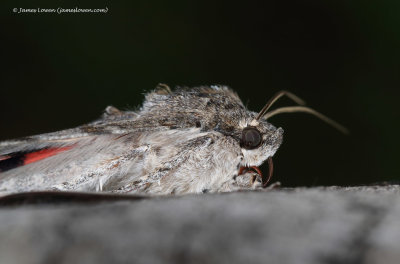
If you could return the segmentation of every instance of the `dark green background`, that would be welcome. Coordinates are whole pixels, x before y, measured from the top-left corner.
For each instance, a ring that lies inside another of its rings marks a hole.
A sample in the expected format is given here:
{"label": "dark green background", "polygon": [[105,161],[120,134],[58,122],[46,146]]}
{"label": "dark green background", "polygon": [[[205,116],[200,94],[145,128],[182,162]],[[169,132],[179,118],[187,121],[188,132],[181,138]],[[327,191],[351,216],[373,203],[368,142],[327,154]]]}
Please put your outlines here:
{"label": "dark green background", "polygon": [[[144,92],[154,88],[157,83],[168,83],[171,87],[182,85],[226,84],[235,89],[251,110],[258,111],[276,91],[284,89],[290,90],[306,100],[308,104],[345,125],[351,130],[351,135],[344,136],[312,116],[301,114],[276,116],[270,122],[285,129],[284,143],[275,156],[275,179],[287,186],[308,185],[351,185],[399,179],[399,123],[400,1],[329,1],[303,1],[173,1],[120,1],[116,3],[100,1],[88,1],[75,4],[59,1],[3,1],[0,32],[1,88],[0,121],[0,140],[74,127],[97,118],[105,107],[110,104],[127,110],[142,103]],[[76,6],[83,8],[109,8],[108,14],[14,14],[12,8],[72,8]],[[278,106],[292,103],[288,100],[283,100]]]}

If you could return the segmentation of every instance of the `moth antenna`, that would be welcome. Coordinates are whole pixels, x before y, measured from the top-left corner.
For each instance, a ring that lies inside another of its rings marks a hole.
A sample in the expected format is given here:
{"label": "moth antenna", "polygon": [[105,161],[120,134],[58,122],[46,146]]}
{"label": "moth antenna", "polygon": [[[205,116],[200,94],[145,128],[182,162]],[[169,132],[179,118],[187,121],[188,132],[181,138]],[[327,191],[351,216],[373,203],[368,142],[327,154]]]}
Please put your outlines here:
{"label": "moth antenna", "polygon": [[263,118],[267,119],[278,114],[287,113],[303,112],[311,114],[319,118],[338,130],[345,134],[349,134],[349,130],[335,121],[322,114],[311,108],[303,106],[290,106],[288,107],[282,107],[269,112],[264,115]]}
{"label": "moth antenna", "polygon": [[300,98],[294,94],[285,90],[281,90],[283,91],[280,91],[273,96],[262,109],[259,113],[256,118],[256,120],[259,120],[269,109],[277,100],[283,96],[287,96],[287,97],[295,102],[300,105],[305,105],[305,101]]}

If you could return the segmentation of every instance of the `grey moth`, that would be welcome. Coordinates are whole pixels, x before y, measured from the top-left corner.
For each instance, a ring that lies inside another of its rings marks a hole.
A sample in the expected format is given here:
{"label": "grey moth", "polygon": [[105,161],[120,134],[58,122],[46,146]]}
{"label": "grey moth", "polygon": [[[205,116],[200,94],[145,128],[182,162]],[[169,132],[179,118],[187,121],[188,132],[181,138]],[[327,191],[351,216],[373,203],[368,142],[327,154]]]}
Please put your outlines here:
{"label": "grey moth", "polygon": [[[235,92],[226,86],[203,86],[191,88],[178,88],[173,91],[166,85],[159,85],[156,89],[146,94],[143,105],[136,111],[123,111],[111,106],[107,107],[101,118],[90,123],[74,128],[56,132],[0,142],[0,195],[23,192],[42,191],[71,191],[149,194],[156,195],[216,192],[228,192],[237,190],[261,188],[266,186],[272,174],[272,157],[282,143],[283,129],[276,127],[267,121],[271,116],[282,113],[297,112],[305,112],[315,115],[345,133],[346,129],[334,121],[306,106],[302,100],[290,92],[282,91],[273,96],[260,112],[253,112],[247,109]],[[282,96],[287,96],[295,102],[296,106],[283,107],[270,111],[270,107]],[[270,165],[269,175],[263,176],[258,168],[266,160]]]}

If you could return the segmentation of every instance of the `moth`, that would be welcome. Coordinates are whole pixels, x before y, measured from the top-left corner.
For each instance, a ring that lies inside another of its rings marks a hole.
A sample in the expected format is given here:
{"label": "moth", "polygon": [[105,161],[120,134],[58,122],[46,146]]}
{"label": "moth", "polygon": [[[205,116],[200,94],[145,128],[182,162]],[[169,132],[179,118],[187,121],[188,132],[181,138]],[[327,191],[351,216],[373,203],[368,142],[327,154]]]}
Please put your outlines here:
{"label": "moth", "polygon": [[[266,121],[271,117],[281,113],[302,112],[313,114],[343,132],[347,131],[344,127],[327,117],[304,105],[304,101],[290,92],[282,91],[273,96],[259,113],[248,110],[234,91],[226,86],[203,86],[191,88],[176,88],[173,92],[167,85],[159,85],[156,89],[146,94],[143,105],[136,111],[123,111],[111,106],[107,107],[102,117],[96,121],[71,129],[13,140],[0,142],[0,195],[15,193],[37,191],[70,191],[154,194],[177,194],[233,191],[237,190],[258,188],[266,186],[272,174],[272,158],[282,142],[283,130]],[[269,112],[270,108],[281,96],[286,96],[296,102],[297,106],[282,107]],[[258,167],[267,160],[270,166],[268,175],[264,177]]]}

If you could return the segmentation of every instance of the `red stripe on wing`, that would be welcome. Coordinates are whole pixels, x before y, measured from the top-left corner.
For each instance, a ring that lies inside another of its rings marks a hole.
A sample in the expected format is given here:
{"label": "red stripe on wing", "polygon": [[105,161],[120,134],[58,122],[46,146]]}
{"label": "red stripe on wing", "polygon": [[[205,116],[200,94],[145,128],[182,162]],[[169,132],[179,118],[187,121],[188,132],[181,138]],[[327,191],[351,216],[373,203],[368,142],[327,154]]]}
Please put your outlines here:
{"label": "red stripe on wing", "polygon": [[37,151],[25,154],[23,165],[26,165],[31,163],[36,162],[41,160],[55,155],[70,149],[74,147],[72,146],[65,146],[67,147],[54,148],[50,148],[44,149]]}

